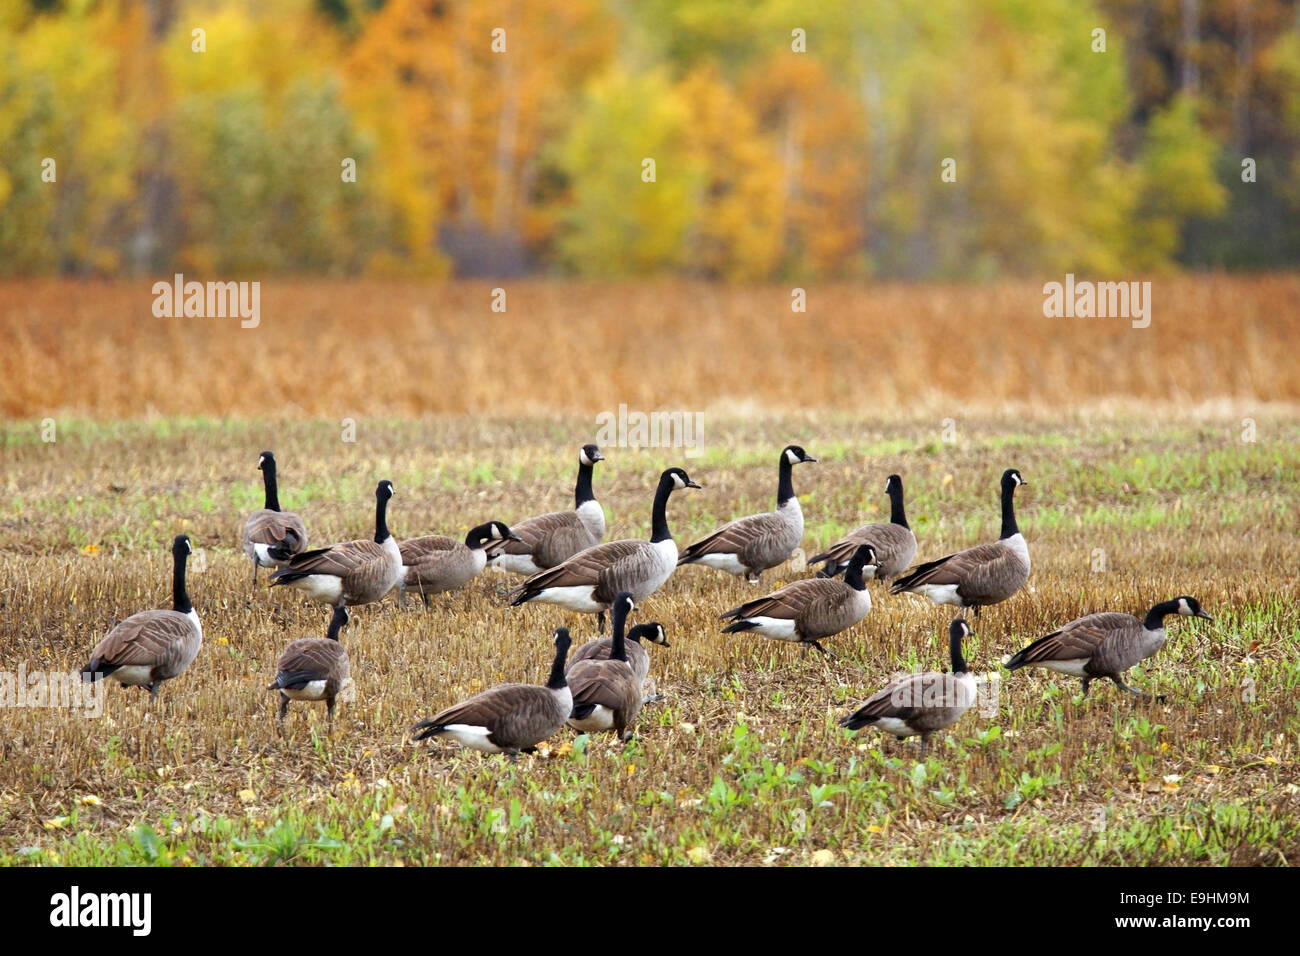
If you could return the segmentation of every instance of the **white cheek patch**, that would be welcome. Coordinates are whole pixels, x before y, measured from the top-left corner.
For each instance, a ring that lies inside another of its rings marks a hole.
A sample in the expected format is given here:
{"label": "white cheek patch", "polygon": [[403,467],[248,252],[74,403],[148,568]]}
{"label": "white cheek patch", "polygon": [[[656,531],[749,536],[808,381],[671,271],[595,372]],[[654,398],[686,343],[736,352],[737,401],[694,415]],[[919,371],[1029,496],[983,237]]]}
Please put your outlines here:
{"label": "white cheek patch", "polygon": [[681,489],[685,487],[685,484],[679,475],[673,473],[673,480],[674,484],[677,489]]}
{"label": "white cheek patch", "polygon": [[794,464],[799,462],[798,456],[791,450],[787,449],[786,454],[787,460],[790,464]]}
{"label": "white cheek patch", "polygon": [[1191,611],[1185,599],[1180,598],[1178,604],[1178,613],[1181,615],[1190,615]]}

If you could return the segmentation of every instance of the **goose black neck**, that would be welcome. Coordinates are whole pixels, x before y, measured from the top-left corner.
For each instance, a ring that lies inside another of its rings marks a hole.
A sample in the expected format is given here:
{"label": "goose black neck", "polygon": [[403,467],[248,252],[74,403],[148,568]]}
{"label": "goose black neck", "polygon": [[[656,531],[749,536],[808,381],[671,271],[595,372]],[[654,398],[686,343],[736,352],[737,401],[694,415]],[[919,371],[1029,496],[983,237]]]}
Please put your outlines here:
{"label": "goose black neck", "polygon": [[621,602],[614,607],[612,612],[613,622],[613,628],[611,652],[611,660],[627,661],[625,638],[625,625],[627,613]]}
{"label": "goose black neck", "polygon": [[1155,604],[1149,611],[1144,621],[1144,628],[1148,630],[1157,630],[1163,627],[1163,618],[1178,611],[1178,603],[1175,599]]}
{"label": "goose black neck", "polygon": [[777,496],[778,508],[795,496],[792,481],[792,465],[786,453],[782,452],[779,464],[779,476]]}
{"label": "goose black neck", "polygon": [[342,628],[348,619],[346,611],[342,608],[336,608],[331,620],[328,630],[327,638],[337,642]]}
{"label": "goose black neck", "polygon": [[263,468],[265,495],[264,509],[277,512],[281,510],[278,498],[278,489],[275,462],[267,460],[263,464]]}
{"label": "goose black neck", "polygon": [[1014,511],[1014,494],[1015,486],[1013,482],[1007,482],[1002,489],[1002,520],[1000,538],[1005,539],[1013,536],[1019,533]]}
{"label": "goose black neck", "polygon": [[967,664],[962,653],[962,635],[960,633],[950,635],[950,660],[952,673],[958,674],[967,672]]}
{"label": "goose black neck", "polygon": [[173,576],[173,610],[187,614],[194,609],[187,594],[186,583],[186,571],[187,553],[173,554],[174,565]]}
{"label": "goose black neck", "polygon": [[593,466],[584,462],[580,462],[575,490],[575,508],[579,507],[589,501],[595,500],[592,484]]}
{"label": "goose black neck", "polygon": [[889,495],[891,502],[891,523],[905,528],[909,528],[905,512],[904,494],[901,482],[896,482],[891,488]]}
{"label": "goose black neck", "polygon": [[568,650],[568,644],[557,644],[556,653],[546,687],[553,690],[558,690],[567,686],[564,666]]}
{"label": "goose black neck", "polygon": [[654,500],[652,511],[652,534],[651,541],[655,543],[672,539],[666,516],[666,505],[674,487],[672,476],[664,476],[660,481]]}
{"label": "goose black neck", "polygon": [[386,522],[386,509],[388,500],[385,496],[377,495],[376,514],[376,527],[374,539],[376,543],[382,544],[389,536],[389,531]]}
{"label": "goose black neck", "polygon": [[853,555],[845,572],[844,580],[846,584],[855,590],[861,591],[865,589],[866,583],[863,572],[868,560],[868,556],[860,550]]}

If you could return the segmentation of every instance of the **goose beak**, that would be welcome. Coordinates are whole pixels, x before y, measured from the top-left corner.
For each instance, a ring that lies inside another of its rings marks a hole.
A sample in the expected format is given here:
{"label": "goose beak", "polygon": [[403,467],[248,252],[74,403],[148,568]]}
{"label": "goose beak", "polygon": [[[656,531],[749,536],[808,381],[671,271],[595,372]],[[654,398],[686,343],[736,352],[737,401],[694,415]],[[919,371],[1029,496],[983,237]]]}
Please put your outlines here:
{"label": "goose beak", "polygon": [[818,463],[818,459],[811,456],[805,455],[802,460],[802,462],[807,463]]}
{"label": "goose beak", "polygon": [[1209,621],[1213,622],[1214,619],[1207,613],[1202,609],[1197,611],[1195,615],[1196,617],[1205,619]]}
{"label": "goose beak", "polygon": [[702,489],[703,486],[697,482],[693,480],[688,480],[686,484],[688,488]]}
{"label": "goose beak", "polygon": [[512,531],[506,536],[506,540],[518,541],[522,541],[523,539]]}

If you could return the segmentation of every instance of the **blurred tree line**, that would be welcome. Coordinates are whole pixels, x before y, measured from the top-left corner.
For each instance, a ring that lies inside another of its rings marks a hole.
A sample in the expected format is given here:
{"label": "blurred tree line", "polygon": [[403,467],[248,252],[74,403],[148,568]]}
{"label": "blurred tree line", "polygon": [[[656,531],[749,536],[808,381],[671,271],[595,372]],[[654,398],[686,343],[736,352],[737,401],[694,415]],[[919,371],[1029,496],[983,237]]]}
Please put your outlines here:
{"label": "blurred tree line", "polygon": [[1008,274],[1293,266],[1300,258],[1300,15],[1296,0],[933,0],[924,3],[788,0],[0,0],[0,275],[244,273],[629,276],[663,272],[738,280],[820,277],[982,278]]}

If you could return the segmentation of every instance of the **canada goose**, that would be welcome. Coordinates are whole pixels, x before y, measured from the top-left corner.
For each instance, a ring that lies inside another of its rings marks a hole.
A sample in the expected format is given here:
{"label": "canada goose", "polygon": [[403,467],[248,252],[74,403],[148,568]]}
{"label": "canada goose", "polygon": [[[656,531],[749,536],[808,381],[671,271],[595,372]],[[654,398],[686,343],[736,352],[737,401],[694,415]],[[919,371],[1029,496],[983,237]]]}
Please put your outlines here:
{"label": "canada goose", "polygon": [[622,591],[615,598],[611,608],[613,630],[610,656],[603,660],[587,659],[579,661],[569,669],[568,676],[573,699],[572,711],[568,719],[569,726],[583,733],[595,733],[612,729],[621,741],[630,738],[629,726],[633,725],[643,703],[641,685],[626,655],[625,626],[626,618],[635,605],[630,592]]}
{"label": "canada goose", "polygon": [[568,629],[561,627],[554,632],[555,655],[547,684],[543,686],[524,684],[500,685],[477,694],[416,725],[412,730],[420,732],[412,739],[418,740],[445,734],[463,746],[489,753],[507,753],[513,760],[520,752],[535,753],[537,743],[553,735],[563,727],[572,709],[572,695],[566,681],[564,664],[571,641]]}
{"label": "canada goose", "polygon": [[134,614],[117,624],[92,650],[89,661],[81,673],[83,681],[92,682],[109,675],[124,685],[144,687],[154,698],[160,684],[183,673],[198,655],[202,641],[202,625],[186,591],[186,561],[192,550],[188,535],[177,535],[173,542],[173,610],[149,610]]}
{"label": "canada goose", "polygon": [[1162,620],[1171,613],[1213,620],[1194,597],[1182,596],[1153,605],[1143,621],[1125,613],[1105,612],[1090,614],[1072,621],[1060,629],[1034,642],[1007,660],[1004,666],[1012,671],[1028,666],[1037,666],[1081,679],[1083,695],[1087,695],[1092,679],[1108,678],[1122,689],[1141,696],[1150,695],[1125,683],[1122,677],[1128,669],[1157,653],[1167,642]]}
{"label": "canada goose", "polygon": [[511,525],[517,538],[488,545],[488,563],[514,573],[530,575],[555,566],[581,551],[599,544],[605,535],[606,525],[604,511],[594,496],[592,485],[593,466],[596,462],[605,460],[596,444],[585,444],[579,451],[579,465],[573,510],[543,514]]}
{"label": "canada goose", "polygon": [[[625,649],[628,662],[637,676],[639,684],[644,684],[649,674],[650,656],[642,642],[652,643],[667,648],[671,647],[662,624],[658,622],[650,622],[637,625],[626,632]],[[612,650],[612,637],[597,639],[583,644],[571,655],[568,667],[570,672],[578,662],[585,660],[609,660]]]}
{"label": "canada goose", "polygon": [[805,657],[809,644],[826,656],[830,654],[819,641],[848,629],[863,619],[871,608],[871,599],[866,587],[866,568],[874,566],[877,559],[873,545],[863,544],[857,548],[850,560],[844,579],[813,578],[798,580],[763,598],[748,602],[723,614],[722,619],[734,619],[735,623],[724,628],[723,633],[753,631],[768,638],[801,643]]}
{"label": "canada goose", "polygon": [[509,527],[497,520],[476,526],[468,532],[463,542],[451,537],[436,535],[404,540],[399,546],[404,568],[404,576],[400,584],[402,603],[407,590],[417,590],[427,608],[430,595],[456,589],[464,585],[482,571],[487,561],[486,546],[499,541],[519,540]]}
{"label": "canada goose", "polygon": [[673,467],[664,471],[659,481],[652,510],[652,534],[650,540],[628,539],[604,543],[580,552],[557,566],[529,577],[512,594],[511,606],[517,606],[533,600],[559,605],[573,611],[598,614],[598,626],[604,630],[604,612],[619,591],[630,591],[635,601],[641,601],[656,591],[668,578],[676,566],[677,548],[668,527],[666,507],[670,494],[677,489],[701,487],[682,468]]}
{"label": "canada goose", "polygon": [[877,567],[867,576],[885,580],[901,574],[914,560],[917,549],[916,539],[908,524],[905,511],[902,479],[898,474],[888,476],[885,491],[891,502],[891,517],[889,523],[872,523],[854,529],[822,553],[808,559],[809,566],[825,561],[825,567],[819,573],[819,577],[833,577],[845,570],[855,550],[862,544],[872,544],[876,551]]}
{"label": "canada goose", "polygon": [[1016,487],[1026,483],[1015,468],[1004,471],[1001,481],[1002,522],[999,541],[977,546],[918,566],[894,582],[890,590],[894,594],[906,592],[922,594],[938,605],[954,605],[960,608],[973,608],[977,618],[981,607],[1000,603],[1015,594],[1026,582],[1030,572],[1030,560],[1026,542],[1017,525],[1014,512],[1013,497]]}
{"label": "canada goose", "polygon": [[307,638],[296,640],[289,644],[279,659],[275,682],[266,689],[280,691],[279,723],[283,724],[291,700],[322,701],[326,703],[329,720],[333,721],[337,696],[349,679],[350,669],[348,654],[339,641],[340,630],[349,623],[349,613],[345,605],[334,608],[326,638]]}
{"label": "canada goose", "polygon": [[256,585],[258,567],[278,567],[288,562],[292,556],[304,550],[308,542],[308,535],[301,517],[295,513],[282,511],[279,504],[275,457],[271,451],[263,451],[259,457],[258,467],[264,475],[265,506],[249,516],[244,526],[242,544],[244,552],[253,564],[253,581]]}
{"label": "canada goose", "polygon": [[302,590],[310,599],[335,606],[355,606],[379,601],[402,580],[403,568],[401,552],[386,523],[386,506],[395,493],[391,481],[383,480],[376,486],[376,530],[373,540],[355,540],[295,555],[288,565],[273,575],[272,585],[286,585]]}
{"label": "canada goose", "polygon": [[789,559],[802,540],[804,524],[801,508],[793,489],[791,472],[794,464],[817,461],[798,446],[792,445],[783,449],[779,459],[779,474],[776,511],[744,517],[728,523],[685,549],[678,560],[678,565],[695,563],[744,577],[751,583],[757,583],[762,572]]}
{"label": "canada goose", "polygon": [[853,713],[840,721],[841,725],[855,731],[871,724],[899,739],[916,735],[921,736],[921,757],[926,753],[930,737],[936,732],[955,724],[977,699],[976,683],[962,655],[962,640],[972,633],[963,618],[956,618],[950,624],[950,645],[951,673],[930,672],[907,675],[891,683],[871,697]]}

